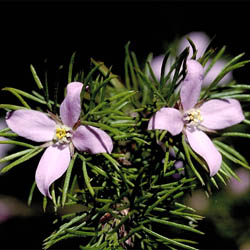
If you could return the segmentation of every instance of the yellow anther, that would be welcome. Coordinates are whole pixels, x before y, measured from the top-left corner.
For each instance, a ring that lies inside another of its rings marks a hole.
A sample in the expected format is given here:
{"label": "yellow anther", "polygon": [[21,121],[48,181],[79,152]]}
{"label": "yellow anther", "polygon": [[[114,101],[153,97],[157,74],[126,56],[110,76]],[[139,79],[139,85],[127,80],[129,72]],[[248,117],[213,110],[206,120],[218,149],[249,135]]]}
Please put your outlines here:
{"label": "yellow anther", "polygon": [[203,120],[203,116],[202,118],[201,111],[198,109],[192,109],[188,111],[184,116],[184,120],[187,124],[194,125],[199,125]]}
{"label": "yellow anther", "polygon": [[71,132],[69,131],[72,130],[68,127],[64,125],[57,125],[55,129],[54,140],[55,141],[61,144],[62,143],[70,143],[70,139],[72,136]]}
{"label": "yellow anther", "polygon": [[65,137],[66,137],[67,133],[67,131],[63,128],[57,128],[56,131],[56,137],[60,140]]}

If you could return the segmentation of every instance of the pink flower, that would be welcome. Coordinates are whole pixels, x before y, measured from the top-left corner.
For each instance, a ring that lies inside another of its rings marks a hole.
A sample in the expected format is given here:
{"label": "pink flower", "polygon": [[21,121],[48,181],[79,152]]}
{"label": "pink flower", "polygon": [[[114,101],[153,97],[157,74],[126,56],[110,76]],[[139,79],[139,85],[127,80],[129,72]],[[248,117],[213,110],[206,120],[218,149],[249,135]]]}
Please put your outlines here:
{"label": "pink flower", "polygon": [[[178,50],[178,54],[180,54],[186,47],[192,47],[186,38],[187,37],[188,37],[192,40],[196,47],[197,51],[196,59],[197,58],[198,59],[203,56],[210,42],[211,42],[209,37],[203,32],[199,32],[195,31],[197,32],[191,32],[186,35],[180,40]],[[207,86],[210,85],[226,65],[227,61],[223,60],[224,59],[220,59],[216,61],[216,62],[204,78],[203,85],[203,86]],[[219,85],[222,85],[230,82],[233,78],[232,72],[229,72],[220,80]],[[211,62],[211,60],[210,60],[206,63],[205,67],[205,71],[207,69]],[[192,52],[191,48],[190,48],[190,52],[188,58],[190,60],[192,56]]]}
{"label": "pink flower", "polygon": [[[200,58],[205,52],[210,42],[210,38],[208,37],[206,33],[202,32],[191,32],[181,38],[179,43],[178,50],[178,54],[179,54],[187,47],[191,47],[191,46],[186,37],[189,37],[193,42],[194,43],[197,50],[197,58]],[[191,59],[192,56],[192,52],[191,48],[189,49],[191,50],[188,58]]]}
{"label": "pink flower", "polygon": [[68,167],[70,162],[74,147],[80,151],[88,152],[93,154],[102,153],[111,153],[113,146],[110,136],[100,129],[92,126],[84,126],[79,124],[79,119],[81,111],[81,104],[80,95],[83,84],[79,82],[73,82],[67,85],[67,94],[60,107],[60,118],[52,114],[47,115],[47,114],[37,111],[31,110],[19,110],[8,113],[6,120],[8,127],[18,135],[36,142],[46,142],[45,146],[48,146],[41,158],[36,171],[35,177],[37,186],[42,194],[51,198],[49,190],[50,185],[64,174]]}
{"label": "pink flower", "polygon": [[250,175],[249,171],[248,171],[244,169],[237,169],[235,172],[240,179],[240,181],[234,178],[231,179],[229,183],[228,188],[230,192],[236,195],[240,195],[246,193],[250,188]]}
{"label": "pink flower", "polygon": [[204,71],[202,66],[195,60],[187,60],[187,74],[181,85],[180,94],[181,102],[178,109],[164,107],[157,111],[150,120],[148,126],[148,130],[157,129],[161,129],[169,131],[174,136],[183,132],[191,148],[205,160],[209,168],[211,176],[215,175],[221,166],[222,157],[208,136],[203,131],[211,131],[218,129],[222,129],[240,123],[244,118],[240,103],[234,99],[216,99],[207,101],[203,103],[198,101],[200,95],[201,87],[203,80]]}
{"label": "pink flower", "polygon": [[[198,59],[203,56],[210,42],[210,38],[203,32],[191,32],[181,38],[178,44],[177,51],[178,56],[186,47],[190,47],[190,51],[187,59],[191,59],[192,55],[192,51],[191,46],[186,37],[188,37],[192,40],[195,45],[197,52],[196,58]],[[210,85],[219,74],[225,66],[227,62],[227,61],[223,59],[220,59],[216,61],[216,62],[206,75],[204,78],[202,85],[204,87]],[[159,79],[160,81],[162,62],[163,64],[164,55],[158,55],[151,60],[150,65],[158,81]],[[229,83],[233,78],[232,72],[228,72],[220,81],[218,84],[221,85]],[[174,58],[170,56],[166,64],[165,69],[165,75],[167,75],[174,61]],[[205,71],[209,66],[212,60],[208,60],[208,61],[205,66]]]}

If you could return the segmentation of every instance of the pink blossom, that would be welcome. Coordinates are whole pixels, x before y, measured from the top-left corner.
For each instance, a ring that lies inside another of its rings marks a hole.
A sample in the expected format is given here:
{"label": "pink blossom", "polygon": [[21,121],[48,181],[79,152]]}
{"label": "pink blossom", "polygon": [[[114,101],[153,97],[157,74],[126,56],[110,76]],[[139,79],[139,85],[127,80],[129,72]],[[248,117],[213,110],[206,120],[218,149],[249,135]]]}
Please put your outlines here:
{"label": "pink blossom", "polygon": [[[186,35],[180,39],[179,44],[178,42],[177,53],[178,55],[187,47],[192,47],[186,38],[188,37],[192,40],[195,45],[197,52],[196,58],[198,59],[203,56],[210,42],[210,38],[203,32],[191,32]],[[223,59],[220,59],[216,61],[216,62],[206,75],[203,81],[202,86],[206,86],[210,85],[213,81],[223,69],[227,62],[227,61]],[[150,65],[157,79],[160,80],[162,63],[163,63],[164,55],[158,55],[152,59]],[[228,72],[220,81],[218,84],[221,85],[225,84],[230,82],[233,78],[232,72]],[[166,64],[165,71],[165,75],[169,73],[170,68],[174,61],[174,58],[170,56]],[[206,70],[209,66],[211,62],[209,59],[204,68]],[[192,52],[191,48],[190,48],[190,52],[187,59],[191,59],[192,55],[193,55]]]}
{"label": "pink blossom", "polygon": [[[189,37],[193,42],[197,50],[197,58],[200,58],[205,52],[210,42],[210,39],[206,33],[202,32],[191,32],[187,34],[180,39],[178,47],[178,54],[180,54],[186,47],[191,47],[189,41],[188,43],[187,37]],[[192,55],[192,49],[190,48],[190,53],[188,58],[191,59]]]}
{"label": "pink blossom", "polygon": [[[197,51],[196,59],[197,58],[198,59],[203,56],[208,46],[211,41],[207,34],[203,32],[199,32],[197,31],[195,32],[191,32],[186,35],[180,40],[178,48],[178,53],[180,54],[186,47],[191,47],[190,44],[186,38],[187,37],[188,37],[192,40],[196,47]],[[216,62],[204,78],[203,85],[203,86],[207,86],[211,84],[213,81],[223,69],[227,62],[223,59],[220,59],[216,61]],[[233,79],[232,72],[229,72],[220,80],[219,85],[222,85],[228,83]],[[212,61],[210,59],[206,64],[204,69],[206,70]],[[191,48],[190,48],[190,52],[188,58],[191,59],[192,55]]]}
{"label": "pink blossom", "polygon": [[79,124],[79,119],[81,111],[81,104],[80,95],[83,84],[79,82],[73,82],[67,85],[67,94],[60,107],[60,119],[58,116],[51,114],[46,114],[38,111],[30,110],[17,110],[7,114],[6,121],[9,128],[20,136],[36,142],[45,142],[44,145],[48,146],[41,158],[36,171],[35,178],[37,186],[42,194],[51,198],[49,190],[50,185],[64,174],[69,165],[74,147],[76,149],[94,154],[101,153],[111,153],[113,146],[110,136],[100,129],[92,126],[84,126]]}
{"label": "pink blossom", "polygon": [[179,109],[164,107],[155,113],[150,120],[148,126],[148,130],[157,129],[167,130],[167,131],[174,136],[183,132],[189,144],[193,150],[205,160],[209,168],[211,176],[215,175],[218,171],[221,165],[222,159],[221,155],[207,135],[202,131],[209,131],[211,132],[218,129],[223,129],[239,123],[245,119],[239,102],[234,99],[219,99],[209,100],[205,102],[198,102],[200,95],[201,88],[203,80],[204,72],[203,68],[200,63],[194,60],[187,60],[187,74],[181,85],[180,96],[181,103],[179,105]]}
{"label": "pink blossom", "polygon": [[231,179],[229,183],[228,188],[230,192],[236,195],[240,195],[246,193],[250,188],[250,175],[249,171],[248,171],[244,169],[237,169],[235,172],[240,179],[240,181],[239,181],[234,178]]}

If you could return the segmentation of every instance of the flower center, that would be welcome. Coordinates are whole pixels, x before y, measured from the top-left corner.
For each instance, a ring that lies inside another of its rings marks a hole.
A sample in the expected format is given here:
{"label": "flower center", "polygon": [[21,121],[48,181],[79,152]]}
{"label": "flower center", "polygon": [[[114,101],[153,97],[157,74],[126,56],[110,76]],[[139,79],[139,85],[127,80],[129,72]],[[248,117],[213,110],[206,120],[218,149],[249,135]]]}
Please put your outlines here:
{"label": "flower center", "polygon": [[57,142],[61,144],[64,143],[70,143],[70,140],[72,136],[71,129],[68,127],[64,125],[56,125],[54,138],[53,138],[55,142]]}
{"label": "flower center", "polygon": [[57,128],[56,131],[56,137],[59,139],[61,139],[66,136],[67,133],[65,129],[61,128]]}
{"label": "flower center", "polygon": [[183,119],[185,124],[187,125],[194,126],[198,126],[203,120],[203,116],[202,118],[201,111],[198,109],[192,109],[188,111],[184,114],[184,115]]}

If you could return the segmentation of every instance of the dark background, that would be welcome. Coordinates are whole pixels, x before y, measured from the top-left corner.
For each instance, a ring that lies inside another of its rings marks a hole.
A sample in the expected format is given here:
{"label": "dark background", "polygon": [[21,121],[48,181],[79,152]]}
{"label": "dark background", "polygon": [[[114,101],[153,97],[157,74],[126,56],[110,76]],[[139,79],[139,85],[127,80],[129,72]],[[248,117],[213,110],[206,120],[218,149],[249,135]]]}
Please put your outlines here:
{"label": "dark background", "polygon": [[[77,51],[76,62],[78,66],[88,71],[91,57],[105,62],[107,66],[113,65],[113,72],[123,76],[124,47],[127,42],[131,40],[131,48],[142,61],[151,51],[156,55],[163,53],[167,43],[178,37],[192,31],[204,31],[211,37],[216,36],[216,44],[220,47],[227,44],[227,52],[233,56],[246,52],[246,59],[250,59],[250,40],[249,36],[250,12],[250,3],[241,1],[143,1],[98,1],[81,2],[77,1],[38,1],[28,2],[10,1],[0,2],[0,87],[11,86],[26,90],[35,87],[29,67],[32,63],[41,77],[44,71],[48,68],[49,80],[52,85],[56,78],[57,68],[61,65],[67,66],[73,52]],[[41,241],[51,233],[51,215],[43,215],[27,219],[21,218],[11,219],[0,226],[0,232],[1,238],[0,249],[41,249]],[[27,199],[28,191],[33,181],[33,177],[36,166],[24,166],[14,170],[9,174],[1,178],[0,185],[1,193],[18,197],[23,200]],[[206,249],[236,249],[233,242],[223,240],[214,234],[213,227],[209,223],[202,225],[202,230],[209,232],[202,240],[199,248]],[[235,72],[235,77],[239,79],[241,83],[249,84],[249,66]],[[1,103],[9,103],[11,98],[9,93],[0,93]],[[67,249],[78,246],[74,245],[63,245]],[[36,195],[41,199],[37,191]],[[62,249],[62,245],[57,247]]]}

